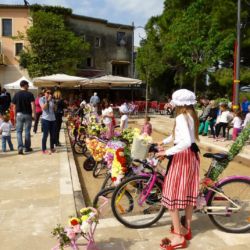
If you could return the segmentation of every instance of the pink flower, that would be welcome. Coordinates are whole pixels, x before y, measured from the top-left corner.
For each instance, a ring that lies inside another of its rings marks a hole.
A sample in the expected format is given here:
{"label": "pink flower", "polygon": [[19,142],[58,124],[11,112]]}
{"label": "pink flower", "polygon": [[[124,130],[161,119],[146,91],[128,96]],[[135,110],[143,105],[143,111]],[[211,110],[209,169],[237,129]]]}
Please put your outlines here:
{"label": "pink flower", "polygon": [[75,239],[76,238],[76,234],[73,229],[74,228],[69,228],[71,229],[67,229],[67,237],[71,240]]}

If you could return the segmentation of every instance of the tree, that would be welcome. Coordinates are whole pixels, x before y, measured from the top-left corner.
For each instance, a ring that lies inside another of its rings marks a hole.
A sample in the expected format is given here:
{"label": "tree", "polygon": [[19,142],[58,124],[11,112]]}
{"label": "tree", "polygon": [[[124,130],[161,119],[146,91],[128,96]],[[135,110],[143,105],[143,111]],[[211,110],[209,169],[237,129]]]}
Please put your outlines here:
{"label": "tree", "polygon": [[[213,67],[217,70],[221,69],[218,64],[227,69],[222,72],[218,72],[217,76],[212,79],[220,80],[218,82],[225,85],[224,77],[227,70],[227,74],[226,85],[233,83],[229,81],[230,71],[232,72],[234,43],[236,35],[237,2],[233,0],[165,0],[163,13],[159,16],[154,18],[154,25],[150,26],[150,32],[158,35],[155,43],[155,37],[147,36],[146,42],[142,46],[141,51],[146,50],[146,43],[152,43],[150,51],[161,51],[157,55],[157,60],[165,65],[165,72],[171,70],[175,73],[173,81],[180,86],[185,86],[192,78],[193,82],[193,88],[196,92],[197,87],[204,89],[205,80],[202,85],[197,85],[198,79],[205,79],[204,75]],[[250,56],[249,58],[250,45],[249,38],[250,26],[244,32],[244,40],[242,40],[242,52],[245,69],[242,75],[243,79],[248,79],[248,75],[245,71],[249,66]],[[250,7],[242,9],[242,19],[246,24],[249,19]],[[155,62],[156,55],[149,54],[148,62]],[[161,74],[165,73],[157,70],[153,73],[155,78]],[[140,65],[142,61],[137,62],[138,71],[141,71]],[[151,17],[147,26],[153,21]]]}
{"label": "tree", "polygon": [[27,39],[29,42],[30,46],[23,51],[20,56],[20,65],[27,69],[31,77],[35,77],[45,75],[62,72],[69,74],[75,74],[77,66],[84,58],[89,47],[82,39],[66,28],[63,16],[49,12],[41,11],[35,11],[32,16],[34,25],[27,30]]}

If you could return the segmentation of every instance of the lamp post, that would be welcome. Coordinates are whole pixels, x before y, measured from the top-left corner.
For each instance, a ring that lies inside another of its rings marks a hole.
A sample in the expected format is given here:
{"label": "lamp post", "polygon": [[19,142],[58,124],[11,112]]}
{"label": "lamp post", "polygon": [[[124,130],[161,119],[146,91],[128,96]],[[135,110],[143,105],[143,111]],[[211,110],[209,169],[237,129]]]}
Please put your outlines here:
{"label": "lamp post", "polygon": [[233,109],[238,109],[239,107],[239,93],[240,75],[240,54],[241,36],[241,0],[238,0],[237,11],[237,33],[236,52],[236,60],[235,75],[233,85],[234,83],[233,94]]}
{"label": "lamp post", "polygon": [[[135,77],[134,64],[134,31],[137,29],[141,28],[145,33],[145,28],[142,26],[134,26],[134,21],[132,24],[133,28],[132,45],[133,45],[132,50],[132,66],[131,66],[133,78]],[[147,73],[146,71],[146,90],[145,97],[146,101],[145,108],[145,116],[147,116],[148,112],[148,98],[149,90],[148,92],[149,85],[148,87],[149,77],[149,73],[147,69],[146,68]],[[142,37],[141,37],[139,33],[139,37],[142,39],[146,39]]]}

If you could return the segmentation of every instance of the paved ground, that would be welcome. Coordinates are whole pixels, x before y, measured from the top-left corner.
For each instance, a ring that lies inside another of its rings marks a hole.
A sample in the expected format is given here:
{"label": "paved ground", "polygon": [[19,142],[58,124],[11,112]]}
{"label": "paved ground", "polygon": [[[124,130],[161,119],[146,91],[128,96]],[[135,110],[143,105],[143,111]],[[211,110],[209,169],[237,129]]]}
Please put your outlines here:
{"label": "paved ground", "polygon": [[[41,152],[41,133],[32,136],[32,146],[35,151],[24,155],[18,155],[17,151],[4,153],[0,153],[0,222],[2,226],[0,228],[0,250],[45,250],[50,249],[55,243],[50,234],[54,226],[58,223],[62,223],[68,221],[68,216],[76,214],[71,174],[64,133],[61,133],[61,139],[63,146],[54,155],[43,155]],[[16,134],[13,132],[12,140],[16,149]]]}
{"label": "paved ground", "polygon": [[[68,150],[65,143],[65,139],[62,131],[61,136],[63,145],[58,152],[52,155],[42,155],[40,150],[41,140],[41,133],[32,136],[32,146],[35,151],[25,155],[17,155],[17,151],[4,153],[0,153],[0,220],[1,224],[0,233],[0,250],[49,250],[55,243],[55,239],[52,239],[50,233],[53,227],[58,223],[65,224],[69,215],[74,215],[76,204],[79,208],[81,201],[80,187],[77,174],[72,155]],[[109,219],[101,220],[96,233],[96,239],[100,250],[110,249],[117,250],[123,249],[130,250],[138,250],[143,249],[148,250],[159,249],[159,245],[160,239],[168,233],[169,222],[169,218],[167,215],[159,224],[152,228],[136,230],[128,229],[120,225],[113,219]],[[208,250],[233,249],[248,249],[250,242],[250,234],[243,234],[239,235],[223,233],[215,228],[209,221],[207,216],[195,216],[193,227],[194,237],[188,248],[193,250],[200,249]],[[161,127],[163,129],[167,128],[171,131],[171,122],[160,117],[151,120],[155,129]],[[15,134],[13,132],[13,142],[16,144]],[[248,164],[250,155],[246,153]],[[210,143],[211,149],[214,145]],[[219,144],[224,149],[223,145]]]}

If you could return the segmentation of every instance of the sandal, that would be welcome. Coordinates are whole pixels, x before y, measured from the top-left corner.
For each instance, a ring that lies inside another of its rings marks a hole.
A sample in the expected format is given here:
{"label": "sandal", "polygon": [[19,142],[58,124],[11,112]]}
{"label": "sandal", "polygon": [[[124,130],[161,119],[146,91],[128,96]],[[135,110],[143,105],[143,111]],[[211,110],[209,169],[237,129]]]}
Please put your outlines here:
{"label": "sandal", "polygon": [[[185,238],[184,239],[182,243],[177,244],[173,245],[171,244],[171,240],[167,238],[163,238],[161,243],[160,245],[161,249],[168,250],[180,249],[185,248],[187,247],[187,243]],[[179,233],[172,232],[172,233],[177,235],[185,237],[184,236],[181,234],[177,234]]]}
{"label": "sandal", "polygon": [[[187,228],[185,225],[185,216],[181,216],[180,222],[181,220],[181,224],[188,232],[184,235],[183,235],[186,240],[191,240],[192,238],[192,233],[191,228]],[[175,226],[171,225],[170,230],[171,233],[174,233],[174,227]]]}

